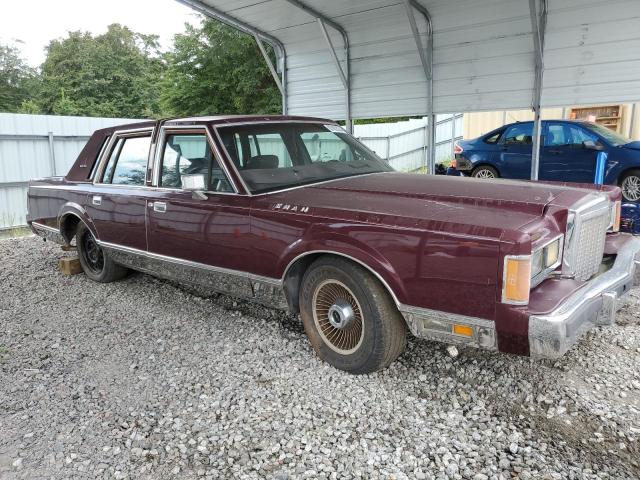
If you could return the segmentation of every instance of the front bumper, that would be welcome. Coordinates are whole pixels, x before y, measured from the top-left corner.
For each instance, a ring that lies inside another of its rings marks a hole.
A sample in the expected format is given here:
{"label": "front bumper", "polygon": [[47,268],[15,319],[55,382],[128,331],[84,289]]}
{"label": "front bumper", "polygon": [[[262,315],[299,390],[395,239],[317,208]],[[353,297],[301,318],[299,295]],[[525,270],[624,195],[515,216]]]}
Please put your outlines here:
{"label": "front bumper", "polygon": [[529,331],[528,329],[530,356],[538,358],[558,358],[571,348],[584,333],[595,326],[614,324],[616,312],[623,304],[623,300],[633,286],[640,283],[640,238],[630,238],[621,247],[611,268],[590,281],[569,297],[551,312],[543,314],[532,314],[529,318]]}

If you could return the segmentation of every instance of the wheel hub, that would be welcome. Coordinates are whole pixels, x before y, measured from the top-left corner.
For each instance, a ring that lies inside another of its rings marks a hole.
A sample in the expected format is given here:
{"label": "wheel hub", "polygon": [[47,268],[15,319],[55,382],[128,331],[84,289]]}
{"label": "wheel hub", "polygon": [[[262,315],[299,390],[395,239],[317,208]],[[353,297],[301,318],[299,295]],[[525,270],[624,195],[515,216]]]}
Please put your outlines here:
{"label": "wheel hub", "polygon": [[348,328],[353,322],[355,318],[355,314],[352,305],[344,299],[337,299],[335,303],[330,308],[328,312],[328,318],[331,325],[340,330]]}
{"label": "wheel hub", "polygon": [[327,346],[339,354],[346,355],[355,352],[363,342],[365,325],[363,319],[361,306],[352,291],[343,283],[334,279],[327,279],[316,287],[313,298],[313,318],[319,334]]}

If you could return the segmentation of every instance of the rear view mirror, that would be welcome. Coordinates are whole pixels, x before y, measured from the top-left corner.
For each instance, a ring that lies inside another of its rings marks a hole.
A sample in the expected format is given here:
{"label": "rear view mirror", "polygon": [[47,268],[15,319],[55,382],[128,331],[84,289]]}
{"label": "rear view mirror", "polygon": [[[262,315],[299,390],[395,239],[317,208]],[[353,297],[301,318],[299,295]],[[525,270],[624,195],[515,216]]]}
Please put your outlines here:
{"label": "rear view mirror", "polygon": [[182,174],[181,177],[181,185],[183,190],[193,192],[192,198],[204,200],[208,197],[203,193],[206,189],[206,178],[204,174]]}
{"label": "rear view mirror", "polygon": [[603,146],[591,140],[585,140],[583,143],[584,148],[591,150],[601,151],[604,149]]}

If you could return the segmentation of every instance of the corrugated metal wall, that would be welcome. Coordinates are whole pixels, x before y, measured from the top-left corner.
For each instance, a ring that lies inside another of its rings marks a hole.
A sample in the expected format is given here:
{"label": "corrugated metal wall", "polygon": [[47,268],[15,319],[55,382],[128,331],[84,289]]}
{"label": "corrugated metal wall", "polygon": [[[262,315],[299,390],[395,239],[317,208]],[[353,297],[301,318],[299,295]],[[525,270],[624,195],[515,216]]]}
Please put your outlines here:
{"label": "corrugated metal wall", "polygon": [[[528,0],[419,0],[432,14],[434,33],[434,111],[438,113],[527,108],[531,105],[534,76],[534,49]],[[576,104],[638,101],[640,89],[640,36],[640,0],[562,0],[548,2],[548,18],[545,42],[545,67],[542,102],[545,107]],[[403,3],[397,0],[303,0],[306,4],[338,23],[348,32],[351,48],[352,92],[352,117],[357,118],[422,115],[427,112],[426,83]],[[321,116],[336,119],[345,117],[343,88],[322,35],[313,17],[283,0],[203,0],[207,3],[280,39],[287,49],[289,98],[290,113]],[[328,29],[339,58],[343,58],[343,41],[333,29]],[[425,24],[418,14],[418,27],[424,43]]]}
{"label": "corrugated metal wall", "polygon": [[97,118],[14,114],[0,113],[0,229],[25,224],[25,215],[27,210],[26,197],[26,184],[32,178],[55,175],[64,175],[73,163],[89,137],[96,129],[131,122],[131,119]]}

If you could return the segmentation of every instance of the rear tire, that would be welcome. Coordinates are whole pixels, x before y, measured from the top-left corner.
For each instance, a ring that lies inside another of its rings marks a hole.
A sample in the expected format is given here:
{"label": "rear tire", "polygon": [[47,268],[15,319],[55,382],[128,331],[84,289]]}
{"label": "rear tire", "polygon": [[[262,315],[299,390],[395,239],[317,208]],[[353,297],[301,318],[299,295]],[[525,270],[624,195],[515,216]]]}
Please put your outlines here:
{"label": "rear tire", "polygon": [[125,277],[128,273],[128,269],[117,264],[111,260],[107,253],[99,246],[94,236],[84,223],[80,223],[76,235],[76,246],[80,263],[85,274],[92,280],[102,283],[106,283],[116,281]]}
{"label": "rear tire", "polygon": [[493,167],[488,165],[482,165],[477,167],[472,171],[471,176],[475,178],[481,178],[490,179],[499,178],[499,174],[497,170]]}
{"label": "rear tire", "polygon": [[636,202],[640,201],[640,169],[633,169],[624,173],[620,178],[619,185],[622,190],[622,196],[625,201]]}
{"label": "rear tire", "polygon": [[340,258],[325,256],[313,263],[303,277],[300,298],[301,315],[306,334],[319,357],[336,368],[355,374],[366,374],[387,367],[404,351],[406,340],[406,324],[386,290],[374,276],[364,269]]}

